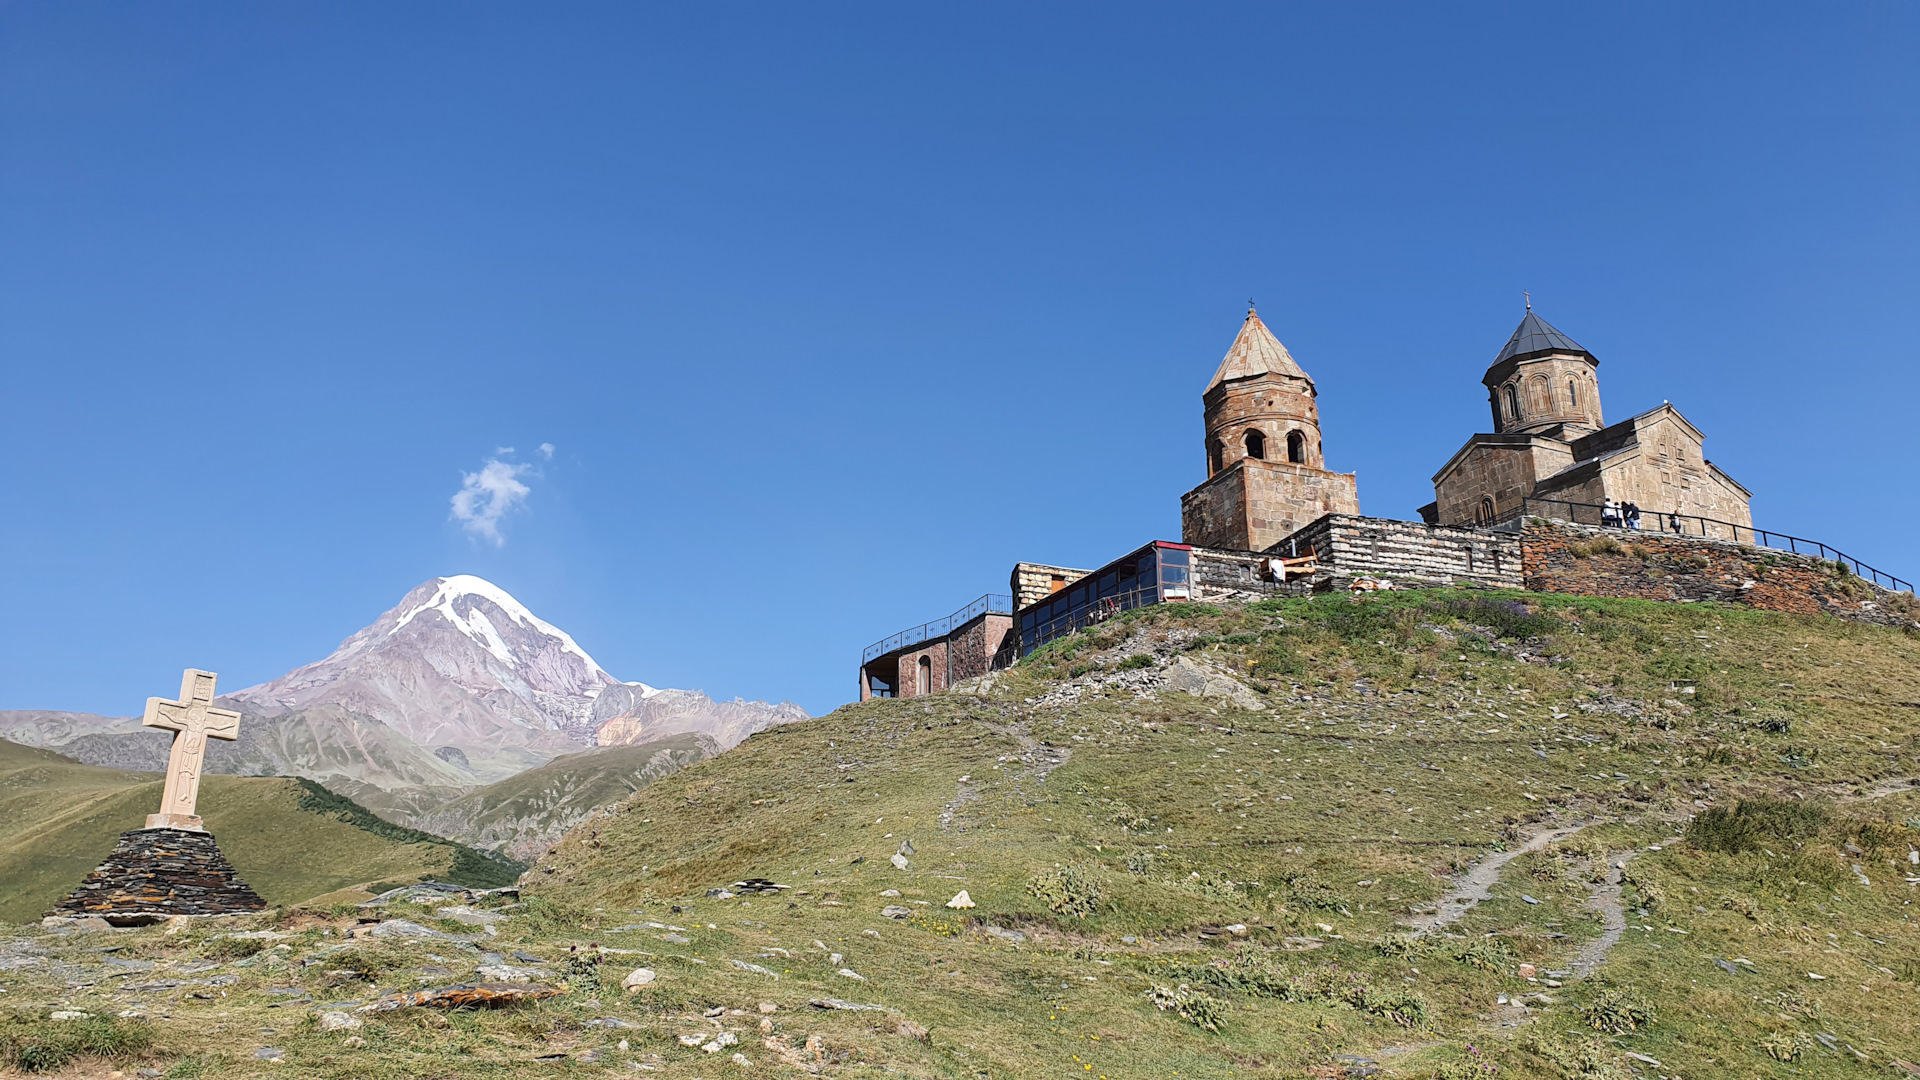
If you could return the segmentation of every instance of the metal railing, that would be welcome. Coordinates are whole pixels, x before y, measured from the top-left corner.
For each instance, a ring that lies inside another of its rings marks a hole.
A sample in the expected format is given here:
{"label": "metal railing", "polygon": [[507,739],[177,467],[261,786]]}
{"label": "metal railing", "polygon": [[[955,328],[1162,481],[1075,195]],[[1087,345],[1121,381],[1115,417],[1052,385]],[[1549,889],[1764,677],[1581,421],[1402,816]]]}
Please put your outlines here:
{"label": "metal railing", "polygon": [[1856,575],[1890,591],[1913,593],[1913,583],[1879,570],[1821,542],[1696,515],[1640,510],[1637,517],[1638,525],[1620,518],[1618,507],[1526,497],[1521,506],[1496,517],[1492,522],[1475,523],[1482,527],[1505,524],[1530,516],[1632,532],[1655,532],[1667,535],[1730,541],[1820,558],[1848,568]]}
{"label": "metal railing", "polygon": [[1157,582],[1128,591],[1093,600],[1064,614],[1035,625],[1029,632],[1015,626],[1014,633],[1019,638],[1020,654],[1024,655],[1043,644],[1082,628],[1103,622],[1124,611],[1161,602],[1161,586]]}
{"label": "metal railing", "polygon": [[1012,597],[1008,594],[987,594],[950,615],[892,635],[867,647],[862,653],[862,666],[876,657],[916,644],[946,635],[954,629],[983,614],[994,613],[1011,615],[1013,611]]}

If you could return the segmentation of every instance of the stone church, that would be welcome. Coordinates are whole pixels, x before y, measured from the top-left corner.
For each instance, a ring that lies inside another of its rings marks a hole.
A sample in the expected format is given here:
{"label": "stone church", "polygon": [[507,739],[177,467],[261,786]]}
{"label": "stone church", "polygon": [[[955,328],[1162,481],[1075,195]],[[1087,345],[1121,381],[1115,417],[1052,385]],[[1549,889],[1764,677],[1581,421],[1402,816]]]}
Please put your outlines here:
{"label": "stone church", "polygon": [[1542,319],[1530,307],[1483,377],[1489,396],[1493,432],[1473,435],[1433,477],[1436,500],[1419,511],[1426,522],[1445,525],[1486,525],[1522,513],[1527,499],[1548,501],[1531,512],[1599,524],[1594,507],[1610,500],[1635,503],[1647,516],[1643,528],[1666,529],[1671,520],[1654,516],[1679,514],[1706,520],[1686,523],[1687,532],[1733,536],[1732,526],[1751,528],[1750,492],[1703,456],[1703,433],[1668,402],[1608,427],[1603,416],[1596,357]]}
{"label": "stone church", "polygon": [[1266,326],[1251,305],[1242,326],[1203,394],[1207,480],[1182,496],[1183,542],[1212,549],[1264,551],[1326,514],[1359,514],[1356,475],[1326,470],[1313,381]]}

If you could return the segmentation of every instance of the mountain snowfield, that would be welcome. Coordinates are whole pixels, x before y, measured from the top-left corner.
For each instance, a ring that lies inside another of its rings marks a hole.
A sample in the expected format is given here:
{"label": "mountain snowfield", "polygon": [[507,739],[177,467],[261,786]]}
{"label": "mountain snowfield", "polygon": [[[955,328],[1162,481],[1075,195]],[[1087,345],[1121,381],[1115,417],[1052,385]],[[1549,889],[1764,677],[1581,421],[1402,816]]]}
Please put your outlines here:
{"label": "mountain snowfield", "polygon": [[[808,717],[793,703],[716,702],[700,691],[667,689],[617,679],[598,664],[570,635],[538,617],[505,590],[475,575],[456,575],[427,581],[324,658],[271,681],[222,695],[226,703],[244,714],[239,741],[209,745],[209,772],[307,776],[390,817],[410,824],[476,789],[597,747],[638,745],[677,735],[698,735],[718,752],[767,727]],[[127,769],[160,769],[167,756],[167,740],[128,719],[35,711],[0,713],[0,738],[50,748],[88,763]]]}

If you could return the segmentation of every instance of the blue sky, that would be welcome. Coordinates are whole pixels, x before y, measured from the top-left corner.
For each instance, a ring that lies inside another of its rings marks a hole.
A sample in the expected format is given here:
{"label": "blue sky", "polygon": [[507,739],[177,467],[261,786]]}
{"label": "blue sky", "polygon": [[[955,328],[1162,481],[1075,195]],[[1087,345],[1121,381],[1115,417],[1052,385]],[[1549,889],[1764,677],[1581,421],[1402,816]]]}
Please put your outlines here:
{"label": "blue sky", "polygon": [[[1404,518],[1432,497],[1430,476],[1487,417],[1479,376],[1519,319],[1524,288],[1545,317],[1597,355],[1611,419],[1671,400],[1708,433],[1708,455],[1753,491],[1758,524],[1820,539],[1908,578],[1915,576],[1916,242],[1920,240],[1920,9],[1910,5],[731,6],[362,4],[0,6],[0,707],[133,712],[193,664],[237,689],[320,657],[425,579],[460,572],[485,575],[567,630],[618,677],[828,709],[852,697],[861,646],[999,589],[1015,559],[1093,566],[1151,538],[1178,538],[1178,496],[1204,477],[1199,396],[1251,298],[1319,386],[1329,466],[1357,472],[1363,512]],[[452,515],[466,475],[486,476],[468,516],[523,485],[487,536]]]}

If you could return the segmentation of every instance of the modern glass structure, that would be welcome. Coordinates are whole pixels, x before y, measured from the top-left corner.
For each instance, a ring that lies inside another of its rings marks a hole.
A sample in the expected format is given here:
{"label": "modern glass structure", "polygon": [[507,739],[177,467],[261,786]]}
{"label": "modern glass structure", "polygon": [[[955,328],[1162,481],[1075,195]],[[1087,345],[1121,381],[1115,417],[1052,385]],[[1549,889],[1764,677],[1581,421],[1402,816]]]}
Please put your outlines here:
{"label": "modern glass structure", "polygon": [[1026,655],[1047,642],[1123,611],[1165,601],[1189,598],[1190,546],[1158,540],[1098,569],[1017,613],[1020,657]]}

